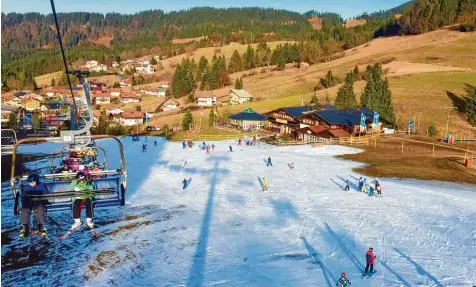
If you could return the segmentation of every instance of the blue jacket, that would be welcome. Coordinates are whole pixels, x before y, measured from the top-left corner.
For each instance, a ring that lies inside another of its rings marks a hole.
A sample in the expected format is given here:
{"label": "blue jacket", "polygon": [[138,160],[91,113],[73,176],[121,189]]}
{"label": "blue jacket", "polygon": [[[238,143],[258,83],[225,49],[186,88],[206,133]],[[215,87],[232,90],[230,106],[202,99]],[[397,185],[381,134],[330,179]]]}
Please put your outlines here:
{"label": "blue jacket", "polygon": [[28,184],[29,185],[24,185],[22,189],[22,194],[24,195],[28,194],[33,195],[40,195],[47,194],[48,192],[48,190],[45,184],[43,183],[36,183],[38,184],[34,187],[32,187]]}

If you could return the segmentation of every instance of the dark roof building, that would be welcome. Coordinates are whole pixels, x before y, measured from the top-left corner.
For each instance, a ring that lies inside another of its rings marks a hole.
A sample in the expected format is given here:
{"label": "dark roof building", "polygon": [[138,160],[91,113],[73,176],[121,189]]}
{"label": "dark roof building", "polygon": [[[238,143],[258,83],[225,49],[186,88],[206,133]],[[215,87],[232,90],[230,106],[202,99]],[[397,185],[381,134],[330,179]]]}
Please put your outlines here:
{"label": "dark roof building", "polygon": [[243,111],[243,112],[231,115],[229,117],[232,121],[232,125],[245,130],[254,129],[252,130],[262,129],[264,126],[266,119],[267,121],[267,116],[262,115],[258,113],[257,113],[251,109],[247,109]]}

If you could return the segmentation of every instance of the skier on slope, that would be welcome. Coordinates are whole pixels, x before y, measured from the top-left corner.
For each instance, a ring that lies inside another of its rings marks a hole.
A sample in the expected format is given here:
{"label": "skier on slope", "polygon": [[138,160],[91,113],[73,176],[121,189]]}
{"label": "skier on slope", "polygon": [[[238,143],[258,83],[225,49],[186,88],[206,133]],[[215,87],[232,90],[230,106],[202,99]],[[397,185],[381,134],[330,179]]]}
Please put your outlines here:
{"label": "skier on slope", "polygon": [[376,185],[377,194],[378,196],[382,196],[381,188],[380,184],[378,185]]}
{"label": "skier on slope", "polygon": [[367,182],[365,177],[363,180],[363,183],[361,191],[365,193],[367,193]]}
{"label": "skier on slope", "polygon": [[272,166],[272,164],[271,157],[269,156],[267,161],[267,165],[265,166]]}
{"label": "skier on slope", "polygon": [[40,183],[39,176],[38,174],[32,174],[28,176],[27,181],[29,184],[23,187],[22,201],[21,216],[21,221],[23,226],[19,234],[19,238],[23,238],[29,235],[30,233],[29,223],[32,210],[34,210],[37,218],[38,224],[38,231],[41,236],[46,236],[46,231],[44,227],[46,220],[46,210],[45,205],[46,201],[41,200],[37,201],[33,201],[27,195],[38,195],[47,194],[48,192],[47,188],[44,183]]}
{"label": "skier on slope", "polygon": [[186,143],[184,140],[182,144],[183,149],[187,148],[186,147]]}
{"label": "skier on slope", "polygon": [[[74,222],[70,230],[75,230],[81,226],[82,224],[80,217],[83,206],[87,207],[86,208],[86,217],[87,215],[86,223],[88,227],[92,229],[94,227],[93,222],[94,207],[93,202],[94,196],[92,193],[91,195],[77,196],[72,196],[73,205],[72,209]],[[90,179],[86,179],[86,176],[84,172],[81,171],[76,174],[76,179],[72,181],[72,182],[67,190],[74,191],[86,191],[93,190],[94,188]]]}
{"label": "skier on slope", "polygon": [[294,163],[292,163],[291,162],[290,167],[291,170],[294,169]]}
{"label": "skier on slope", "polygon": [[359,178],[359,182],[358,191],[361,192],[362,191],[363,183],[363,178],[361,177]]}
{"label": "skier on slope", "polygon": [[[373,267],[375,262],[376,256],[373,252],[373,248],[371,246],[368,251],[366,253],[366,266],[364,275],[370,275],[373,273],[374,273]],[[370,271],[370,273],[368,272]],[[369,269],[370,267],[370,270]]]}
{"label": "skier on slope", "polygon": [[241,146],[242,142],[240,138],[238,141],[238,146]]}
{"label": "skier on slope", "polygon": [[211,146],[212,150],[216,149],[215,148],[215,145],[213,143]]}
{"label": "skier on slope", "polygon": [[230,144],[229,149],[230,150],[228,151],[233,152],[232,146]]}
{"label": "skier on slope", "polygon": [[182,169],[186,166],[187,162],[186,160],[182,160],[182,164],[181,167]]}
{"label": "skier on slope", "polygon": [[376,193],[374,193],[374,188],[375,187],[371,186],[369,188],[369,194],[367,195],[372,196]]}
{"label": "skier on slope", "polygon": [[209,152],[209,148],[210,147],[206,146],[206,153],[208,156]]}
{"label": "skier on slope", "polygon": [[154,146],[157,146],[157,142],[158,141],[154,140]]}
{"label": "skier on slope", "polygon": [[268,190],[268,187],[267,180],[264,176],[262,179],[263,188],[263,192],[265,190]]}
{"label": "skier on slope", "polygon": [[346,273],[342,271],[340,279],[337,281],[336,286],[339,287],[346,287],[351,285],[351,284],[350,280],[346,277]]}
{"label": "skier on slope", "polygon": [[350,189],[349,185],[349,181],[347,178],[346,183],[344,190],[347,191]]}
{"label": "skier on slope", "polygon": [[182,183],[183,183],[183,189],[186,189],[188,185],[188,182],[186,178],[185,178]]}
{"label": "skier on slope", "polygon": [[147,152],[147,144],[143,144],[142,147],[142,152]]}

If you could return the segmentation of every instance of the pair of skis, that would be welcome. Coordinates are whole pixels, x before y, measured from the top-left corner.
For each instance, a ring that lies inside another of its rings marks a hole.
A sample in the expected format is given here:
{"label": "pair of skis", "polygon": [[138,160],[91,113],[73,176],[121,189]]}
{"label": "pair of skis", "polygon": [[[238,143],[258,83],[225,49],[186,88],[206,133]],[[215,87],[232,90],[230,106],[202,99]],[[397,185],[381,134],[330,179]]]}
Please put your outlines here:
{"label": "pair of skis", "polygon": [[[72,234],[77,231],[81,228],[81,226],[73,230],[70,230],[63,235],[59,237],[58,236],[58,240],[62,241],[63,240],[70,236]],[[91,232],[93,239],[96,239],[101,236],[100,235],[95,229],[96,228],[90,228],[88,227]]]}
{"label": "pair of skis", "polygon": [[363,278],[370,279],[377,271],[378,270],[374,270],[373,272],[368,274],[364,273],[362,274],[361,279],[365,279]]}

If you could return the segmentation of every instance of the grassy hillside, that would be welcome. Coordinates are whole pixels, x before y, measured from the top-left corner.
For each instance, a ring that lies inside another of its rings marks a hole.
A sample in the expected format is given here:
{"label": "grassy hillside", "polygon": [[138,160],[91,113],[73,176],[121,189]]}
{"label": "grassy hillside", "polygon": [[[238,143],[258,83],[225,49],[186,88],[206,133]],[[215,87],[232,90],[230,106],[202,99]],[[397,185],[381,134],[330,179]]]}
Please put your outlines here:
{"label": "grassy hillside", "polygon": [[[476,34],[455,32],[450,30],[440,30],[421,35],[376,39],[367,44],[355,48],[346,52],[346,56],[330,62],[314,65],[305,70],[289,69],[279,72],[261,73],[244,78],[244,88],[255,96],[254,102],[237,106],[224,107],[218,108],[221,113],[234,113],[250,107],[259,112],[264,112],[283,106],[297,105],[308,102],[314,93],[313,88],[329,69],[338,77],[343,78],[345,74],[357,64],[362,72],[366,65],[378,62],[384,62],[383,68],[390,80],[390,85],[393,95],[393,101],[400,125],[404,126],[408,120],[414,120],[417,116],[420,123],[420,130],[424,130],[428,124],[433,123],[442,131],[446,128],[448,109],[439,108],[457,105],[461,105],[461,98],[465,93],[466,85],[476,85],[476,73],[473,69],[476,65],[476,59],[472,53],[476,42]],[[456,134],[466,131],[468,127],[463,117],[455,112],[450,113],[451,131]],[[178,124],[181,118],[180,114],[152,119],[157,124]],[[335,97],[338,87],[334,87],[329,89],[317,91],[316,96],[323,102],[327,94],[331,98]],[[441,57],[437,63],[429,62],[425,57],[421,55],[420,51],[428,51],[432,54],[437,54]],[[354,85],[356,93],[359,97],[366,82],[360,81]],[[193,117],[198,118],[200,113],[196,112]],[[457,54],[461,60],[455,61]],[[208,112],[204,112],[204,117],[208,116]]]}

